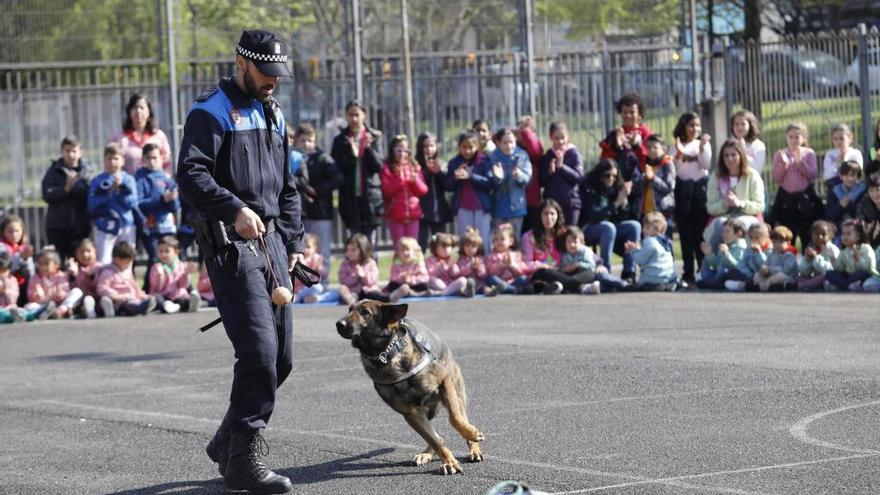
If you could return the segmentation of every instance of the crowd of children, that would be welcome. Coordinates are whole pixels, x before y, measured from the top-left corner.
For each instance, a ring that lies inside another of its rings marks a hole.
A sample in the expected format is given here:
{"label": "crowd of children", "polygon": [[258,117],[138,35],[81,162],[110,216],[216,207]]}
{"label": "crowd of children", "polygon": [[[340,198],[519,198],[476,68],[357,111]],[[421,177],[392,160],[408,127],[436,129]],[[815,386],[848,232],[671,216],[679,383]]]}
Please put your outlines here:
{"label": "crowd of children", "polygon": [[[723,290],[880,291],[880,156],[880,121],[875,128],[875,147],[865,156],[852,146],[853,134],[844,123],[831,128],[832,148],[825,153],[821,169],[805,124],[794,122],[786,129],[786,145],[769,159],[755,115],[743,109],[730,118],[731,137],[720,146],[715,164],[712,143],[695,113],[680,116],[669,146],[643,122],[647,110],[637,93],[626,93],[616,104],[621,123],[600,142],[601,161],[587,170],[564,122],[552,122],[548,130],[549,148],[545,151],[529,117],[491,134],[489,123],[479,120],[458,136],[456,155],[445,162],[436,135],[426,132],[417,137],[414,152],[406,135],[392,137],[387,158],[382,160],[375,142],[382,134],[366,126],[366,107],[354,101],[345,108],[349,126],[336,137],[332,156],[316,146],[316,130],[308,124],[288,130],[292,149],[291,165],[302,199],[307,264],[320,272],[322,282],[307,288],[296,282],[294,303],[338,302],[346,305],[361,297],[393,302],[405,297],[580,293],[585,294],[633,290]],[[0,222],[0,322],[193,311],[214,300],[207,272],[179,255],[189,241],[174,178],[164,170],[160,148],[148,142],[143,148],[141,167],[133,175],[125,171],[122,146],[109,142],[103,152],[103,171],[93,177],[75,135],[61,141],[62,156],[50,166],[42,185],[48,205],[47,236],[53,243],[35,253],[21,218],[11,213]],[[364,223],[364,228],[350,229],[338,275],[339,288],[329,288],[334,191],[338,189],[351,209],[346,226]],[[389,282],[381,286],[367,217],[381,214],[391,235],[394,252]],[[139,244],[150,260],[142,287],[136,282],[131,267]],[[678,232],[683,267],[680,275],[674,272],[672,232]],[[621,276],[611,274],[612,252],[623,257]],[[381,205],[362,201],[372,187],[381,191]],[[765,166],[777,192],[772,202],[762,176]],[[820,176],[827,195],[824,202],[815,191]],[[456,234],[446,231],[454,220]]]}

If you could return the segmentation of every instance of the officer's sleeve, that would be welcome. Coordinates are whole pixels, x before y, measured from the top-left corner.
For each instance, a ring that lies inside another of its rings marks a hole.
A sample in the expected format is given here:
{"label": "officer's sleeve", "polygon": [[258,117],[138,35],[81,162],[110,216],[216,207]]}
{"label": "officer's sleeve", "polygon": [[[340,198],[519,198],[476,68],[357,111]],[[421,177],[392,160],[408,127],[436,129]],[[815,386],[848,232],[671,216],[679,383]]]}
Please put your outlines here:
{"label": "officer's sleeve", "polygon": [[[279,199],[279,215],[276,226],[286,247],[287,253],[302,253],[304,249],[303,241],[304,229],[301,219],[301,199],[296,186],[296,179],[286,162],[283,167],[284,173],[283,184]],[[283,139],[284,157],[288,156],[288,145],[287,140]],[[329,240],[322,240],[322,242],[329,242]],[[303,166],[308,166],[304,162]]]}
{"label": "officer's sleeve", "polygon": [[198,211],[215,220],[223,221],[229,224],[233,224],[236,214],[247,205],[228,190],[218,185],[212,176],[224,134],[223,128],[214,116],[201,109],[194,109],[187,118],[178,161],[177,181],[181,197]]}

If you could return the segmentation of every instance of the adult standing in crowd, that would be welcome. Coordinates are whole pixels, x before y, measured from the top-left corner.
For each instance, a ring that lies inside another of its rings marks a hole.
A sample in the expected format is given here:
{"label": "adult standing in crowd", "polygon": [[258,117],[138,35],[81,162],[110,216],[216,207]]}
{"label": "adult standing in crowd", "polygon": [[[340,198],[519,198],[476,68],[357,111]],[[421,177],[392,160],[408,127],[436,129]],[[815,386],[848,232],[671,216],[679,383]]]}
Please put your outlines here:
{"label": "adult standing in crowd", "polygon": [[168,138],[160,128],[151,103],[144,94],[135,93],[130,98],[126,106],[122,131],[110,140],[122,144],[125,163],[122,170],[134,176],[137,170],[141,166],[143,146],[149,142],[155,143],[159,147],[163,171],[170,172],[171,168],[170,156],[171,152]]}
{"label": "adult standing in crowd", "polygon": [[745,150],[737,139],[729,139],[722,146],[719,152],[718,164],[714,174],[710,175],[707,187],[707,210],[712,219],[704,232],[704,238],[711,246],[714,252],[722,241],[722,233],[724,225],[729,218],[737,218],[743,222],[746,230],[753,224],[763,220],[764,202],[764,185],[760,174],[749,166],[749,160]]}
{"label": "adult standing in crowd", "polygon": [[259,493],[285,493],[293,489],[290,480],[271,471],[260,459],[265,442],[260,432],[266,427],[275,405],[276,390],[292,371],[292,305],[275,303],[270,296],[274,284],[293,289],[288,273],[303,256],[303,227],[301,222],[300,199],[288,162],[288,144],[284,119],[272,95],[281,76],[290,76],[287,61],[287,44],[268,31],[251,30],[243,32],[236,50],[236,77],[222,79],[218,87],[197,98],[187,118],[179,161],[178,179],[181,197],[205,218],[196,222],[202,251],[221,317],[235,351],[236,361],[228,411],[205,452],[217,463],[228,487]]}
{"label": "adult standing in crowd", "polygon": [[348,126],[342,129],[333,141],[331,156],[344,175],[344,182],[339,192],[339,213],[348,232],[347,238],[357,232],[366,235],[373,245],[376,245],[376,230],[382,223],[384,209],[380,175],[382,163],[379,147],[381,132],[369,128],[366,122],[366,108],[360,101],[352,100],[345,106],[345,115]]}
{"label": "adult standing in crowd", "polygon": [[78,244],[90,235],[91,224],[87,206],[89,185],[91,179],[92,167],[82,156],[82,149],[78,137],[72,134],[63,138],[61,145],[61,157],[53,162],[42,179],[42,198],[48,205],[46,216],[46,232],[48,243],[54,245],[63,265],[68,257],[73,257]]}

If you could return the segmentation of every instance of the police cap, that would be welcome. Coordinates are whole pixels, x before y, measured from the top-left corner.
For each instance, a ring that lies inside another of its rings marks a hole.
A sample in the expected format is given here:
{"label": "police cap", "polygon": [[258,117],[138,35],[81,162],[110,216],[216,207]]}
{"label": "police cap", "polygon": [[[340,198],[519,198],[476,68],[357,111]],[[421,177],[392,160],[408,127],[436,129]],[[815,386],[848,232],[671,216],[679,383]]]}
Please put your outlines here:
{"label": "police cap", "polygon": [[263,75],[278,77],[292,77],[287,65],[288,55],[288,48],[286,43],[270,32],[262,30],[246,30],[242,32],[240,40],[236,48],[236,53],[251,60]]}

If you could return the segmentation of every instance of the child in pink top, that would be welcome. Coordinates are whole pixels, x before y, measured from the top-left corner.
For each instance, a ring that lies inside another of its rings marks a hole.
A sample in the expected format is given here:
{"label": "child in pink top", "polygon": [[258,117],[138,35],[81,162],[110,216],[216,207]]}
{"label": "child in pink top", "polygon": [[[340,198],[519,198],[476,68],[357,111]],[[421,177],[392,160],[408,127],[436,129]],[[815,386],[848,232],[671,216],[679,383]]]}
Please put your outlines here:
{"label": "child in pink top", "polygon": [[779,185],[776,197],[772,207],[773,217],[777,223],[788,227],[794,234],[793,245],[796,238],[800,237],[802,246],[807,246],[811,240],[810,232],[813,222],[823,216],[822,203],[815,190],[813,182],[818,176],[817,158],[814,150],[808,147],[808,128],[804,123],[795,122],[788,126],[786,134],[787,147],[777,151],[774,155],[771,176],[773,182]]}
{"label": "child in pink top", "polygon": [[39,316],[43,319],[49,315],[46,311],[34,310],[28,311],[22,308],[18,307],[17,303],[19,296],[19,287],[16,277],[11,273],[10,268],[12,257],[8,250],[4,250],[0,249],[0,323],[21,322],[26,320],[30,321]]}
{"label": "child in pink top", "polygon": [[371,299],[387,302],[387,296],[382,293],[378,285],[378,266],[373,256],[372,246],[368,238],[363,234],[358,233],[353,235],[346,243],[345,259],[340,266],[338,274],[340,284],[339,295],[340,304],[350,305],[358,299]]}
{"label": "child in pink top", "polygon": [[[57,306],[53,311],[49,311],[49,318],[71,318],[75,315],[74,310],[81,304],[83,297],[83,291],[77,287],[71,288],[69,274],[60,269],[61,260],[57,252],[53,249],[46,248],[37,256],[37,272],[29,281],[27,290],[29,305],[36,305],[41,306],[53,301]],[[36,306],[30,306],[30,310]]]}
{"label": "child in pink top", "polygon": [[206,265],[203,265],[200,272],[198,283],[198,292],[203,302],[203,304],[209,307],[216,307],[216,297],[213,290],[207,270]]}
{"label": "child in pink top", "polygon": [[424,260],[423,253],[415,238],[404,236],[398,240],[397,248],[393,259],[389,283],[385,289],[388,293],[389,302],[396,302],[409,295],[420,296],[432,295],[428,288],[429,275]]}
{"label": "child in pink top", "polygon": [[97,292],[100,297],[100,305],[105,317],[112,317],[116,315],[127,316],[145,315],[155,309],[157,304],[156,298],[143,292],[134,279],[131,268],[136,253],[131,245],[124,241],[120,241],[112,249],[112,262],[104,267],[98,277],[97,284]]}
{"label": "child in pink top", "polygon": [[[314,234],[306,233],[303,238],[304,248],[303,254],[304,256],[303,264],[313,268],[320,274],[321,281],[325,278],[324,269],[324,260],[322,254],[320,254],[320,241]],[[325,292],[323,284],[318,283],[310,287],[306,287],[297,279],[295,279],[294,288],[294,303],[304,303],[309,304],[321,301]]]}
{"label": "child in pink top", "polygon": [[90,239],[86,238],[80,242],[76,249],[74,256],[75,261],[76,281],[76,286],[83,291],[84,295],[81,307],[81,311],[86,318],[91,319],[96,317],[96,301],[98,300],[97,289],[97,278],[103,266],[97,261],[96,247]]}
{"label": "child in pink top", "polygon": [[426,267],[429,274],[429,289],[440,291],[442,296],[458,295],[465,297],[473,297],[475,289],[475,282],[461,275],[459,267],[451,258],[452,251],[459,241],[456,235],[445,233],[438,233],[431,237],[429,246],[433,256],[425,261]]}
{"label": "child in pink top", "polygon": [[164,313],[172,314],[180,311],[189,312],[196,312],[201,304],[201,298],[198,292],[191,288],[190,274],[195,272],[195,266],[180,260],[179,255],[179,242],[174,236],[165,236],[159,241],[157,252],[159,261],[151,266],[149,274],[150,287],[150,294],[156,297],[157,303]]}
{"label": "child in pink top", "polygon": [[487,287],[484,291],[487,296],[494,296],[500,293],[515,294],[519,292],[519,288],[530,287],[528,276],[526,275],[527,267],[523,261],[521,253],[515,249],[516,243],[513,227],[509,224],[501,224],[495,230],[492,237],[493,252],[487,258],[486,262],[488,274]]}
{"label": "child in pink top", "polygon": [[10,272],[16,277],[19,287],[19,304],[25,304],[28,280],[34,273],[33,247],[29,242],[23,219],[14,213],[5,216],[0,225],[0,249],[4,248],[8,250],[11,256]]}
{"label": "child in pink top", "polygon": [[419,226],[422,215],[420,198],[428,193],[428,187],[424,180],[420,164],[411,157],[407,136],[401,135],[395,137],[391,142],[390,147],[391,153],[380,172],[381,184],[385,207],[386,224],[392,239],[392,243],[395,247],[399,239],[405,236],[418,238]]}
{"label": "child in pink top", "polygon": [[458,269],[461,276],[465,277],[474,284],[475,291],[482,291],[485,286],[487,274],[487,270],[485,262],[483,258],[484,250],[482,239],[479,231],[473,227],[469,227],[461,241],[461,246],[457,263]]}

